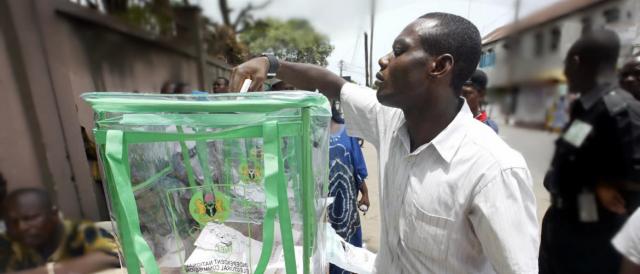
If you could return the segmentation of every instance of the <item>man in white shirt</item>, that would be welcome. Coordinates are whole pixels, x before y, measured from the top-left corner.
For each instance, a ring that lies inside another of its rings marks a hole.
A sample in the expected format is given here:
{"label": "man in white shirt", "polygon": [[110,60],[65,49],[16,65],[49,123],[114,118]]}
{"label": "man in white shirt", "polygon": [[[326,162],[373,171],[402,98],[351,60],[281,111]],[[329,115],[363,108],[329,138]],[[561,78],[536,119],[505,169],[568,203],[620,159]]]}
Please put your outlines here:
{"label": "man in white shirt", "polygon": [[622,254],[624,258],[621,268],[621,274],[640,274],[640,210],[636,210],[627,221],[623,227],[613,239],[612,243],[616,250]]}
{"label": "man in white shirt", "polygon": [[481,53],[480,35],[476,27],[464,18],[446,13],[429,13],[415,20],[402,31],[393,43],[393,52],[378,60],[381,68],[377,75],[377,91],[347,83],[341,78],[321,67],[280,61],[269,55],[251,60],[235,68],[232,77],[232,90],[238,89],[245,78],[254,79],[250,90],[258,90],[267,75],[273,75],[301,89],[318,90],[331,99],[340,99],[350,135],[360,137],[375,145],[379,154],[381,186],[381,245],[376,264],[376,273],[537,273],[537,256],[539,243],[535,201],[530,173],[522,156],[507,145],[488,127],[475,119],[461,95],[461,88],[475,70]]}

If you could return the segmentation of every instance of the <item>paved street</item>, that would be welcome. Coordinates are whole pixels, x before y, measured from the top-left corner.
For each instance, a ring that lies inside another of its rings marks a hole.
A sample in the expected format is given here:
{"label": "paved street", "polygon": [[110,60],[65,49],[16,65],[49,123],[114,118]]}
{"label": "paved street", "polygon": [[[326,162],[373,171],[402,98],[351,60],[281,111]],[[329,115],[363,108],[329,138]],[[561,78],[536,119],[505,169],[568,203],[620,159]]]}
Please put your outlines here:
{"label": "paved street", "polygon": [[[515,149],[521,152],[525,158],[532,174],[534,182],[534,191],[537,199],[538,207],[538,219],[540,221],[549,204],[549,196],[543,186],[543,179],[551,159],[553,151],[553,142],[557,135],[539,130],[535,130],[512,127],[500,124],[500,136]],[[378,180],[378,172],[377,153],[371,144],[366,143],[363,149],[363,151],[369,172],[369,176],[367,182],[369,189],[371,206],[369,212],[361,218],[363,229],[363,239],[368,249],[377,252],[379,247],[379,226],[380,216],[379,209]]]}

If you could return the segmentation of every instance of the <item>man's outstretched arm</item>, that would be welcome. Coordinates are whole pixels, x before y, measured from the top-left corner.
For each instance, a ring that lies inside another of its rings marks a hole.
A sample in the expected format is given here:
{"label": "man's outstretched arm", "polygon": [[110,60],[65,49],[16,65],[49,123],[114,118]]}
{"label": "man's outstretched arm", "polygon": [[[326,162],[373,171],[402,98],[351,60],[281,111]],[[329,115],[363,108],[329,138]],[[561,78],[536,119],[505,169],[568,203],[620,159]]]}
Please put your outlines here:
{"label": "man's outstretched arm", "polygon": [[[346,81],[332,72],[322,67],[314,65],[279,61],[279,67],[276,74],[277,78],[294,86],[300,89],[313,91],[317,89],[331,100],[339,99],[340,91]],[[269,60],[265,57],[259,57],[250,60],[236,67],[232,70],[231,81],[231,90],[235,91],[239,91],[245,79],[250,79],[253,81],[250,87],[250,91],[259,91],[265,81],[269,65]]]}

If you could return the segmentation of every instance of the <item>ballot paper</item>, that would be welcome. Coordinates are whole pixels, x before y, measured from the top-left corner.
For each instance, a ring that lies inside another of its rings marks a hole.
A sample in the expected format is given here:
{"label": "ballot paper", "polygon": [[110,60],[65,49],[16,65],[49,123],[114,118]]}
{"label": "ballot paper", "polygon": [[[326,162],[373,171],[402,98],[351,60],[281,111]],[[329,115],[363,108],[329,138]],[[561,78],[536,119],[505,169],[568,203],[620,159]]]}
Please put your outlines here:
{"label": "ballot paper", "polygon": [[[184,265],[187,272],[194,273],[252,273],[255,269],[260,258],[263,244],[259,241],[247,237],[238,231],[223,224],[212,223],[208,223],[197,238],[194,244],[196,248],[191,254]],[[265,272],[267,274],[282,274],[286,273],[285,269],[284,256],[282,245],[276,242],[269,263]],[[297,273],[302,273],[302,258],[303,250],[302,246],[294,246]]]}
{"label": "ballot paper", "polygon": [[262,247],[262,243],[247,237],[236,230],[222,224],[212,223],[208,223],[197,238],[194,244],[196,247],[185,263],[185,268],[187,272],[200,273],[251,273],[258,261]]}

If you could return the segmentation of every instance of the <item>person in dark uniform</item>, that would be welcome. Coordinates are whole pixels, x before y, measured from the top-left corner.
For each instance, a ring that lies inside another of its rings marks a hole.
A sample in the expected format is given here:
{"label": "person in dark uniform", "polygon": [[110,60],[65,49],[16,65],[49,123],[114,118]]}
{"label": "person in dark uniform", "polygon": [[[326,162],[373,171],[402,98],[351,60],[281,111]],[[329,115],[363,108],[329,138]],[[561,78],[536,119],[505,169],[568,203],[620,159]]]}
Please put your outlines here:
{"label": "person in dark uniform", "polygon": [[569,91],[581,95],[570,108],[570,122],[556,142],[556,148],[550,169],[545,178],[545,186],[552,196],[552,204],[543,218],[541,245],[539,257],[539,268],[541,274],[556,273],[619,273],[621,258],[611,244],[611,240],[637,205],[638,192],[630,190],[638,180],[638,153],[640,145],[634,143],[634,124],[630,120],[638,108],[637,103],[630,94],[616,86],[617,79],[615,70],[620,46],[619,38],[614,32],[602,29],[586,34],[572,45],[565,60],[565,72],[568,82]]}

